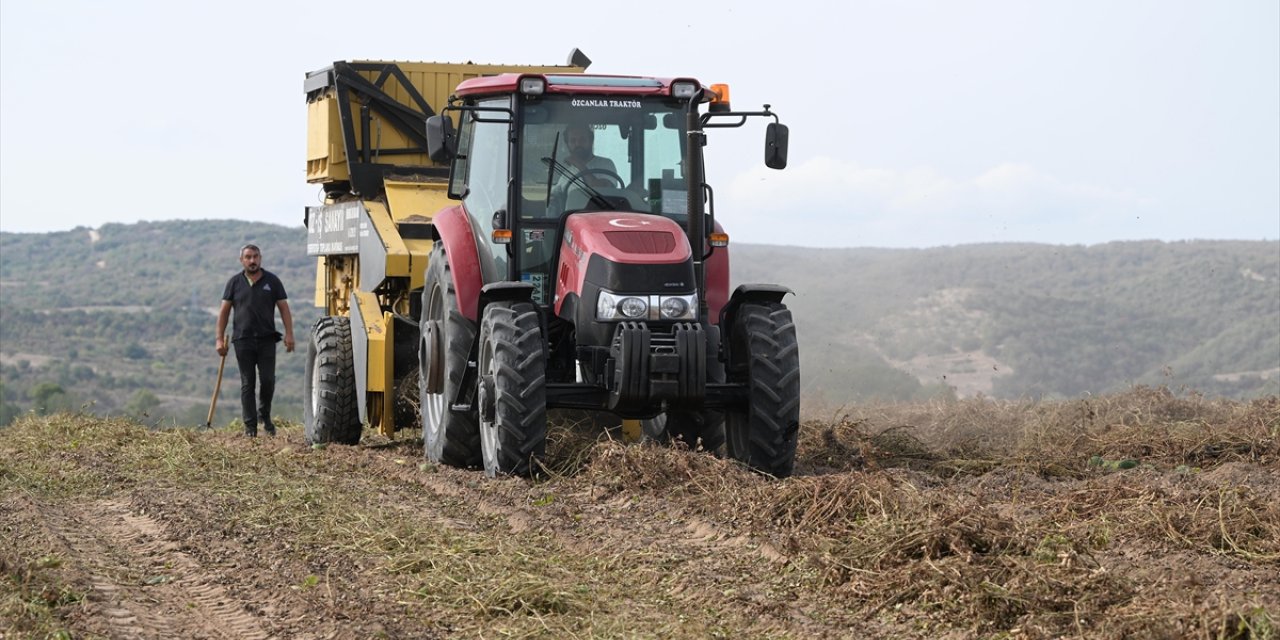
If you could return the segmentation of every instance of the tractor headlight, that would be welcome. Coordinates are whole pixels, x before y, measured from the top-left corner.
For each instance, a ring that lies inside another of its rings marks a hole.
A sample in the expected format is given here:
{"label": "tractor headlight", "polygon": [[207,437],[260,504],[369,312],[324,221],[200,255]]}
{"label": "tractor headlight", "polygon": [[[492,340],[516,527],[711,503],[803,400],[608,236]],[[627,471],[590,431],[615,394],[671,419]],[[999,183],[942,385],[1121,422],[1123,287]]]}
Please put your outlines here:
{"label": "tractor headlight", "polygon": [[660,302],[659,306],[661,319],[666,320],[693,319],[693,309],[696,305],[696,295],[689,295],[687,296],[660,296]]}
{"label": "tractor headlight", "polygon": [[697,294],[675,295],[618,294],[601,289],[597,303],[596,319],[604,321],[625,320],[691,320],[695,318],[697,303]]}
{"label": "tractor headlight", "polygon": [[602,290],[599,296],[597,306],[597,319],[604,320],[641,319],[647,318],[649,310],[648,296],[641,296],[616,294]]}
{"label": "tractor headlight", "polygon": [[649,307],[647,300],[638,297],[631,296],[622,298],[618,305],[618,309],[624,317],[632,319],[642,318],[648,315]]}
{"label": "tractor headlight", "polygon": [[698,82],[691,80],[677,80],[672,83],[670,88],[672,97],[684,100],[690,99],[700,88]]}
{"label": "tractor headlight", "polygon": [[543,76],[524,76],[519,79],[519,92],[526,95],[541,95],[545,93],[547,81]]}

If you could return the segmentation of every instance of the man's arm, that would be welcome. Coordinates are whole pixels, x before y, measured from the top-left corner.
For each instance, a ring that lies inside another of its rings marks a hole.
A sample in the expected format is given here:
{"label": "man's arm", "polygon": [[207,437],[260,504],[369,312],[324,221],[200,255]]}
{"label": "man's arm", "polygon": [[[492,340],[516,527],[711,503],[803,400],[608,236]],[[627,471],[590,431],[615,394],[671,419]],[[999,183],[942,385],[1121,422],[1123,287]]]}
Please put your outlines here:
{"label": "man's arm", "polygon": [[280,313],[285,332],[284,338],[284,342],[287,352],[293,352],[295,347],[295,342],[293,330],[293,325],[291,313],[287,300],[282,299],[277,301],[277,307]]}
{"label": "man's arm", "polygon": [[217,326],[216,351],[221,356],[225,356],[228,349],[225,338],[225,332],[227,327],[232,305],[231,301],[227,300],[223,300],[218,315]]}
{"label": "man's arm", "polygon": [[593,156],[583,169],[583,173],[584,177],[589,184],[594,187],[615,187],[619,185],[611,178],[592,171],[597,170],[606,171],[617,176],[617,171],[616,166],[611,159],[601,156]]}

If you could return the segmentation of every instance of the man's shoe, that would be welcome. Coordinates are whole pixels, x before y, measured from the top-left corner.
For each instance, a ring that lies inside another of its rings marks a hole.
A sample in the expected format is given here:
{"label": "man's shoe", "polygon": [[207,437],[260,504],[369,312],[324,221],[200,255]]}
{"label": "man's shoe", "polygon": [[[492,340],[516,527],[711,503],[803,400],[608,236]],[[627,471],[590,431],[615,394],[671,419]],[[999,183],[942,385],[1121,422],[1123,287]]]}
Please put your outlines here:
{"label": "man's shoe", "polygon": [[271,421],[268,420],[264,422],[264,429],[267,435],[273,437],[276,435],[276,429],[274,425]]}

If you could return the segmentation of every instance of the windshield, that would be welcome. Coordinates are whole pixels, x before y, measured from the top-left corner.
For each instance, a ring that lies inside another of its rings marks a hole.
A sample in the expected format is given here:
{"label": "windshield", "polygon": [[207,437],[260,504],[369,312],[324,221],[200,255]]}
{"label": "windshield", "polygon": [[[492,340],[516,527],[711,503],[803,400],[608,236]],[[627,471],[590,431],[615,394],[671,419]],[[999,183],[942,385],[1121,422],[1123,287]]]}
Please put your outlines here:
{"label": "windshield", "polygon": [[522,108],[520,199],[518,216],[527,221],[557,220],[567,212],[587,210],[627,210],[679,216],[687,211],[683,168],[684,116],[681,104],[664,97],[590,96],[550,96],[525,103]]}

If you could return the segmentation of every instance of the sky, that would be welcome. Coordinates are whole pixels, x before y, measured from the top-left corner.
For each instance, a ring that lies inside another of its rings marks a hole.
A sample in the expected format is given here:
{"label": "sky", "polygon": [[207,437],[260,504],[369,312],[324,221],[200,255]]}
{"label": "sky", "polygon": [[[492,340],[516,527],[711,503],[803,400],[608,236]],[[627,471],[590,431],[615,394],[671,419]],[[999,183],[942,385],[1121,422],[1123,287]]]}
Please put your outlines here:
{"label": "sky", "polygon": [[317,204],[319,189],[305,183],[305,73],[341,60],[394,60],[562,65],[574,46],[593,58],[592,72],[695,78],[731,84],[734,107],[753,110],[768,102],[790,128],[790,166],[780,173],[763,167],[764,121],[712,132],[707,152],[708,180],[715,189],[717,218],[735,242],[825,247],[925,247],[992,242],[1095,244],[1119,240],[1276,239],[1280,236],[1280,4],[1274,0],[875,1],[758,3],[494,1],[472,19],[464,3],[365,1],[188,2],[0,0],[0,232],[44,232],[143,220],[242,219],[301,226],[303,206]]}

